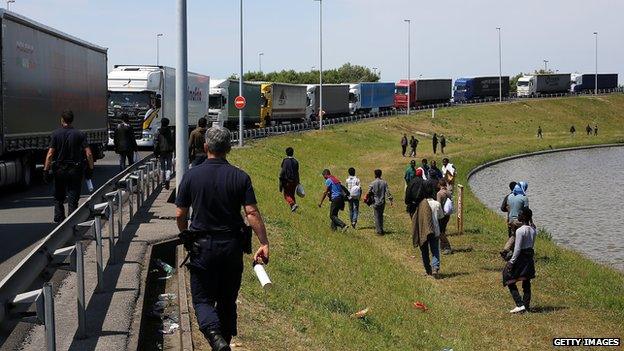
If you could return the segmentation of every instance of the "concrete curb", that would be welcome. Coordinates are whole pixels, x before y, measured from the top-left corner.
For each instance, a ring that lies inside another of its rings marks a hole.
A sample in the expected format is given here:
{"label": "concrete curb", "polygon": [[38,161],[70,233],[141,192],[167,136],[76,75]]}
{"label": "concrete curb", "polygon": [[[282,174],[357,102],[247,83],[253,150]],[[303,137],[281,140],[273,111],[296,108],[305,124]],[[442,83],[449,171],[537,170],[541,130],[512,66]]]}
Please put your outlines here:
{"label": "concrete curb", "polygon": [[182,245],[178,245],[176,249],[176,254],[178,281],[178,302],[179,310],[180,332],[180,349],[186,351],[190,351],[194,350],[192,340],[191,321],[187,296],[186,281],[186,272],[185,267],[179,267],[186,256],[186,251]]}
{"label": "concrete curb", "polygon": [[470,179],[473,175],[482,170],[491,166],[504,162],[516,159],[539,155],[551,153],[563,152],[570,151],[590,149],[604,148],[613,147],[624,147],[624,141],[619,143],[602,144],[571,147],[543,150],[532,152],[519,154],[506,157],[487,162],[474,168],[470,170],[467,176],[466,182],[469,187]]}
{"label": "concrete curb", "polygon": [[138,350],[141,328],[143,317],[143,309],[147,278],[147,277],[151,259],[153,245],[149,245],[146,251],[142,266],[141,277],[141,283],[139,289],[139,294],[135,304],[132,326],[130,330],[130,334],[126,350]]}

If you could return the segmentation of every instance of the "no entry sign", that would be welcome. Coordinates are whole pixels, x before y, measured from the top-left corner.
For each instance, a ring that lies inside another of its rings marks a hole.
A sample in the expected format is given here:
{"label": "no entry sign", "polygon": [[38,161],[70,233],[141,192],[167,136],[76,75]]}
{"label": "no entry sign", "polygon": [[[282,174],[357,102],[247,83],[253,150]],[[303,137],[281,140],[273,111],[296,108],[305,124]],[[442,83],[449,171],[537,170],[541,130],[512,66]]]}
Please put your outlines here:
{"label": "no entry sign", "polygon": [[242,96],[237,96],[235,99],[234,104],[237,109],[241,110],[245,108],[246,104],[246,99]]}

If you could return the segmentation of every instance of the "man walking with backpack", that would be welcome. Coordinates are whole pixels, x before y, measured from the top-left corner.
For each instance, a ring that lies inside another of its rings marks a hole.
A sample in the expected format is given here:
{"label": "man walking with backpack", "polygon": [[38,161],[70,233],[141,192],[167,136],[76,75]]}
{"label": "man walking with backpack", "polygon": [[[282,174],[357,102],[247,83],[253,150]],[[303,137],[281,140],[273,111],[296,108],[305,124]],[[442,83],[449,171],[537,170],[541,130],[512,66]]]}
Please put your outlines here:
{"label": "man walking with backpack", "polygon": [[294,150],[291,146],[285,149],[286,156],[281,163],[281,170],[279,176],[279,190],[284,193],[284,198],[290,207],[291,212],[295,212],[298,207],[295,196],[296,189],[300,182],[299,173],[299,166],[298,162],[294,157]]}
{"label": "man walking with backpack", "polygon": [[174,141],[172,133],[169,127],[169,119],[165,118],[162,118],[161,125],[154,137],[154,153],[160,160],[161,169],[164,174],[164,180],[162,184],[164,185],[165,189],[169,190],[169,184],[172,166],[172,160],[174,148]]}
{"label": "man walking with backpack", "polygon": [[381,178],[383,172],[379,169],[374,170],[375,180],[370,184],[369,189],[369,193],[372,193],[374,196],[374,202],[371,206],[374,212],[374,219],[376,231],[377,235],[384,235],[383,220],[383,214],[385,209],[386,197],[389,201],[391,206],[393,205],[393,198],[389,190],[387,182]]}
{"label": "man walking with backpack", "polygon": [[325,198],[329,197],[331,203],[330,206],[330,215],[331,227],[334,231],[339,228],[344,231],[349,228],[339,217],[339,211],[344,210],[345,204],[345,198],[348,194],[337,178],[331,174],[330,169],[324,169],[322,173],[323,177],[325,180],[325,187],[326,187],[318,207],[321,208]]}
{"label": "man walking with backpack", "polygon": [[[121,116],[122,122],[117,127],[114,133],[113,139],[115,151],[119,156],[120,169],[123,171],[127,165],[132,165],[134,162],[134,152],[138,149],[133,128],[129,123],[129,115],[124,112]],[[126,165],[126,159],[128,163]]]}
{"label": "man walking with backpack", "polygon": [[191,133],[189,137],[189,158],[193,167],[198,165],[204,162],[207,158],[206,154],[204,150],[205,136],[207,129],[207,120],[204,116],[198,120],[197,126]]}

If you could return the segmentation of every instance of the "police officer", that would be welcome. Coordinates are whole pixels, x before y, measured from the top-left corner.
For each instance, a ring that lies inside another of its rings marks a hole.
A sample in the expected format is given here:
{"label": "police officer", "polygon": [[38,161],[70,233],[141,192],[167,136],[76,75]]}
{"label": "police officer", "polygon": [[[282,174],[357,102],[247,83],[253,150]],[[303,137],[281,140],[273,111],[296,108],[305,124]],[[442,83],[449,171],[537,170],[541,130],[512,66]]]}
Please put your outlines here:
{"label": "police officer", "polygon": [[[54,222],[59,223],[65,219],[64,203],[66,198],[68,203],[68,212],[71,214],[78,206],[82,185],[83,173],[88,180],[92,178],[94,165],[92,153],[88,145],[86,136],[83,132],[73,128],[74,115],[72,111],[68,110],[61,113],[61,128],[56,129],[51,136],[51,140],[44,166],[44,172],[45,180],[49,181],[52,176],[54,180]],[[85,169],[85,158],[87,162],[86,172]]]}
{"label": "police officer", "polygon": [[[180,231],[190,230],[196,234],[195,248],[191,253],[189,266],[191,281],[191,293],[199,327],[209,342],[213,350],[230,350],[229,343],[237,333],[236,301],[241,283],[243,268],[243,247],[244,243],[242,229],[245,225],[241,213],[241,206],[248,223],[256,234],[261,245],[253,258],[258,263],[268,263],[269,255],[269,244],[264,223],[260,214],[250,177],[242,170],[229,164],[225,157],[231,148],[231,136],[229,130],[215,125],[206,131],[204,149],[207,155],[206,161],[190,169],[184,176],[177,191],[176,206],[177,225]],[[187,220],[190,206],[193,208],[190,229]]]}

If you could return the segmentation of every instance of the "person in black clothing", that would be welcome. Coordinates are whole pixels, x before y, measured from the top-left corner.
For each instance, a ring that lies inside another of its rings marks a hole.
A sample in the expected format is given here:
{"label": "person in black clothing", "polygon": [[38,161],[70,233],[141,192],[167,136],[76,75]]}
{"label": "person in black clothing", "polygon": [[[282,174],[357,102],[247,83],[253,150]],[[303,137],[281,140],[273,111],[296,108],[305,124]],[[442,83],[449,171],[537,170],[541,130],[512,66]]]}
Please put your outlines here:
{"label": "person in black clothing", "polygon": [[[188,267],[190,274],[190,281],[192,300],[200,331],[205,336],[213,350],[223,351],[230,350],[231,337],[237,335],[237,307],[236,302],[241,284],[243,268],[243,249],[251,249],[251,233],[246,226],[241,215],[241,209],[248,223],[260,242],[260,246],[253,258],[254,264],[269,264],[269,243],[264,223],[260,213],[251,180],[248,174],[236,167],[229,164],[225,157],[231,148],[231,133],[225,128],[216,126],[207,130],[205,137],[205,148],[207,160],[186,172],[181,181],[176,198],[176,216],[178,229],[185,233],[192,233],[194,237]],[[189,227],[188,220],[191,206],[193,210]]]}
{"label": "person in black clothing", "polygon": [[446,139],[444,135],[441,135],[440,141],[440,145],[442,154],[446,153],[445,152],[444,150],[446,146]]}
{"label": "person in black clothing", "polygon": [[411,180],[407,187],[405,192],[405,196],[406,212],[412,217],[419,205],[422,200],[427,197],[425,189],[425,181],[419,176],[417,176]]}
{"label": "person in black clothing", "polygon": [[570,128],[570,132],[572,136],[574,136],[576,131],[575,127],[574,126],[573,124]]}
{"label": "person in black clothing", "polygon": [[291,208],[291,212],[295,212],[298,207],[295,196],[296,189],[300,182],[299,173],[299,166],[298,162],[294,157],[294,151],[292,147],[288,147],[285,151],[287,157],[283,159],[279,176],[279,190],[284,193],[284,198]]}
{"label": "person in black clothing", "polygon": [[115,152],[119,155],[119,162],[122,172],[126,167],[126,159],[129,165],[134,164],[134,152],[138,149],[133,128],[129,123],[129,115],[125,113],[121,115],[122,123],[119,124],[115,130],[113,139],[114,141]]}
{"label": "person in black clothing", "polygon": [[436,181],[437,185],[437,181],[443,177],[441,170],[437,167],[437,161],[433,160],[430,167],[428,171],[428,179],[432,179]]}
{"label": "person in black clothing", "polygon": [[436,154],[438,143],[438,138],[436,133],[433,134],[432,143],[433,149],[433,153]]}
{"label": "person in black clothing", "polygon": [[594,136],[597,136],[598,134],[598,128],[597,124],[595,124],[594,129]]}
{"label": "person in black clothing", "polygon": [[543,132],[541,126],[538,126],[537,135],[537,136],[539,139],[543,139]]}
{"label": "person in black clothing", "polygon": [[405,133],[401,139],[402,155],[404,158],[406,155],[407,146],[408,144],[408,140],[406,135]]}
{"label": "person in black clothing", "polygon": [[169,127],[169,119],[165,118],[162,118],[161,125],[154,137],[154,153],[160,160],[161,170],[163,173],[164,179],[163,184],[165,189],[169,189],[169,183],[172,170],[172,158],[175,144],[171,130]]}
{"label": "person in black clothing", "polygon": [[411,149],[410,156],[411,157],[415,157],[416,155],[416,151],[418,144],[419,141],[412,135],[409,144]]}
{"label": "person in black clothing", "polygon": [[[51,176],[54,178],[54,222],[59,223],[66,219],[65,214],[64,203],[67,197],[68,207],[68,213],[72,213],[78,206],[82,185],[83,173],[87,179],[92,179],[94,163],[91,150],[87,143],[86,135],[83,132],[73,128],[74,115],[72,111],[68,110],[61,113],[61,128],[56,129],[51,136],[51,140],[44,166],[44,173],[46,182],[50,181]],[[85,171],[85,160],[87,165]]]}
{"label": "person in black clothing", "polygon": [[586,131],[588,137],[592,132],[592,129],[590,125],[589,124],[586,127]]}
{"label": "person in black clothing", "polygon": [[510,193],[506,195],[505,196],[502,202],[500,209],[503,212],[507,213],[507,218],[506,222],[508,227],[508,237],[510,237],[513,235],[511,226],[509,224],[509,215],[508,200],[509,196],[513,195],[513,191],[515,187],[517,184],[517,182],[513,181],[509,183]]}

